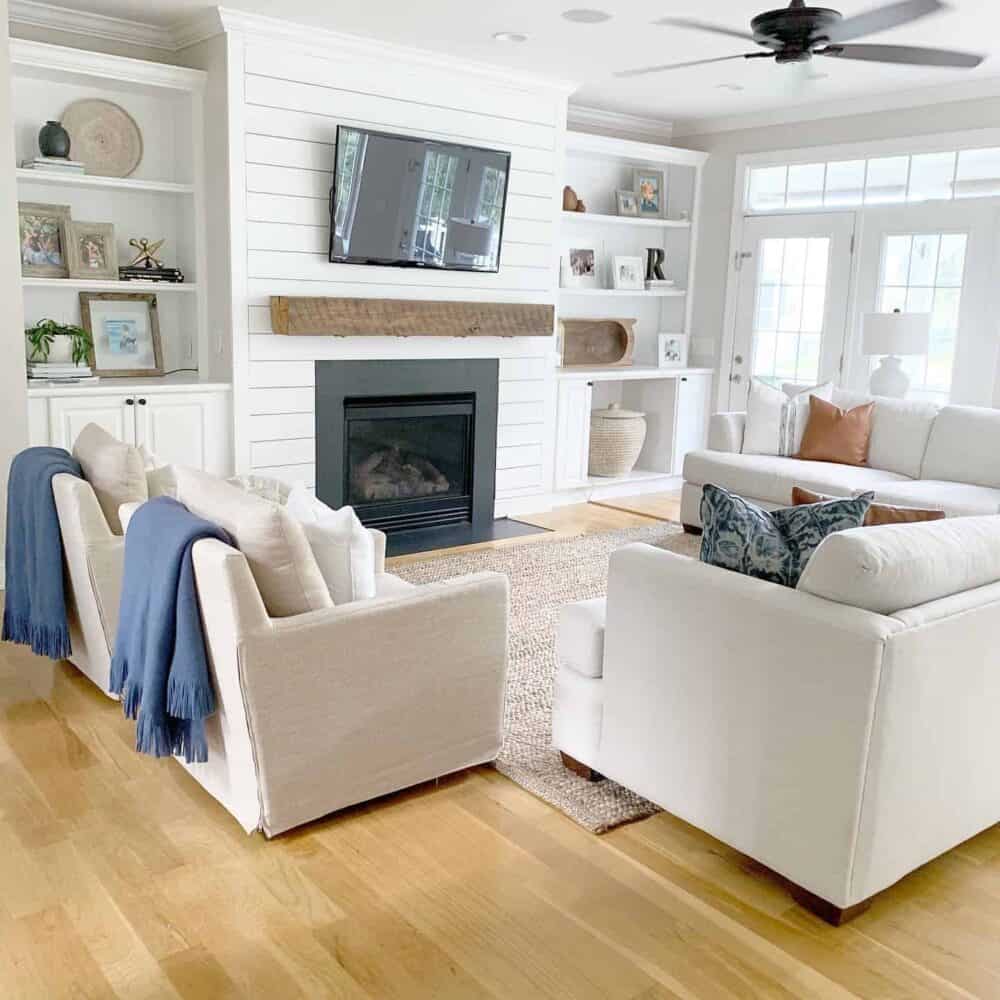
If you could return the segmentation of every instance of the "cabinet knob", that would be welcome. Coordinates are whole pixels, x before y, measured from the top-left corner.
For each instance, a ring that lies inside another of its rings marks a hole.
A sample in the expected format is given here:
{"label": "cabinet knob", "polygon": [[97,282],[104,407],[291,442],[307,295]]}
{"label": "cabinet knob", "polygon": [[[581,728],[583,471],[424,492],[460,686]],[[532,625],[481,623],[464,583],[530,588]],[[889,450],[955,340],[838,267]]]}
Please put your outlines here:
{"label": "cabinet knob", "polygon": [[133,398],[126,398],[125,401],[126,405],[134,405],[135,401]]}
{"label": "cabinet knob", "polygon": [[687,382],[689,378],[685,377],[681,377],[680,381],[685,382]]}
{"label": "cabinet knob", "polygon": [[147,404],[147,400],[144,398],[139,398],[137,402],[139,403],[137,404],[144,406]]}

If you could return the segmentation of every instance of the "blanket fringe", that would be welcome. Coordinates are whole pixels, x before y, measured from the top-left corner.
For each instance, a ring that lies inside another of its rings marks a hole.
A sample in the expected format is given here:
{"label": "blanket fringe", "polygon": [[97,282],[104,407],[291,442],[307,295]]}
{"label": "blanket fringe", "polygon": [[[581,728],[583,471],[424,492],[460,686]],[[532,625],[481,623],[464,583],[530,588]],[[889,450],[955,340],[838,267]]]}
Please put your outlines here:
{"label": "blanket fringe", "polygon": [[189,681],[182,681],[173,675],[169,678],[167,693],[167,714],[177,719],[202,719],[212,714],[215,709],[214,694],[210,685],[200,684]]}
{"label": "blanket fringe", "polygon": [[165,721],[159,723],[148,713],[140,713],[136,728],[136,748],[138,752],[158,757],[168,757],[173,755],[173,742],[168,726]]}
{"label": "blanket fringe", "polygon": [[10,610],[5,608],[3,616],[2,633],[2,640],[30,646],[35,654],[48,657],[54,660],[66,659],[72,652],[70,637],[68,627],[33,624],[29,618],[13,614]]}

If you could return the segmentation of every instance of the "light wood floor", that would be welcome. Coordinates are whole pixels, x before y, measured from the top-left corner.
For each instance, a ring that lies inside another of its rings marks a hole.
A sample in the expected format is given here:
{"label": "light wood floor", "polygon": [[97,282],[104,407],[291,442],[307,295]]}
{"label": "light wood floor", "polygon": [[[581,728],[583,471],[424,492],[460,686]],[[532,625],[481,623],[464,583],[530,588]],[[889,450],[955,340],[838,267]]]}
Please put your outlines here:
{"label": "light wood floor", "polygon": [[[1000,827],[992,829],[904,880],[849,927],[834,930],[795,906],[775,876],[665,813],[597,838],[487,767],[342,813],[271,842],[248,836],[174,763],[136,756],[121,710],[66,663],[50,664],[15,646],[0,646],[0,997],[159,997],[366,998],[593,998],[599,1000],[655,1000],[659,998],[836,997],[919,998],[1000,996]],[[591,505],[544,516],[560,533],[604,530],[646,519]]]}

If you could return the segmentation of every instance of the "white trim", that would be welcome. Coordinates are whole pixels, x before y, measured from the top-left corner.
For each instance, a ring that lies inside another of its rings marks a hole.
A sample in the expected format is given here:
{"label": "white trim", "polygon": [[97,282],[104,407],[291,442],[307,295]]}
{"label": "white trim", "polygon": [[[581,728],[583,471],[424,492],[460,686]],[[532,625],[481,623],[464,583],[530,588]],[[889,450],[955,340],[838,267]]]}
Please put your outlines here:
{"label": "white trim", "polygon": [[9,0],[8,16],[11,23],[70,33],[169,51],[176,51],[173,29],[137,21],[115,17],[28,0]]}
{"label": "white trim", "polygon": [[753,129],[820,119],[844,117],[987,98],[1000,96],[1000,76],[904,91],[875,94],[849,94],[827,101],[725,116],[696,118],[674,121],[673,135],[688,137],[704,134]]}
{"label": "white trim", "polygon": [[571,102],[568,107],[567,128],[574,130],[648,142],[656,142],[669,143],[673,132],[673,123],[669,121],[585,106],[576,105]]}
{"label": "white trim", "polygon": [[568,130],[566,134],[566,150],[573,153],[634,162],[638,164],[669,164],[693,166],[701,166],[707,159],[710,154],[702,151],[651,143],[616,138],[584,132]]}

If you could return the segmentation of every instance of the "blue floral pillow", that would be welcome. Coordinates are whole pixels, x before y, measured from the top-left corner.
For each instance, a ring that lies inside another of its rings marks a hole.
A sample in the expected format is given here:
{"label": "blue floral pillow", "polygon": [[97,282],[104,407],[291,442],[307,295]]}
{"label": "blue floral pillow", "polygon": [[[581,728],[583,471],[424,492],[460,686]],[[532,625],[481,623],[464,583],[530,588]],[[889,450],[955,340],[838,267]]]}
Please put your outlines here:
{"label": "blue floral pillow", "polygon": [[861,526],[874,496],[871,491],[852,499],[834,500],[767,511],[720,487],[710,484],[704,486],[700,509],[703,528],[700,561],[794,588],[812,554],[826,536],[834,532]]}

